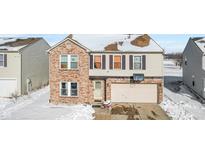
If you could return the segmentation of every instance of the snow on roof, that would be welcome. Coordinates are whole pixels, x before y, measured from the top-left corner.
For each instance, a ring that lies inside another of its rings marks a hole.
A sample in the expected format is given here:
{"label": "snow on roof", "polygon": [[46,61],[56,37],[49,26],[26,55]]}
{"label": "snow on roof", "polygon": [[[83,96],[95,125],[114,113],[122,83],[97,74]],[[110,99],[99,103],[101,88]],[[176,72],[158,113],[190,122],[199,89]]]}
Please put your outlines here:
{"label": "snow on roof", "polygon": [[[163,52],[163,49],[151,38],[147,35],[149,37],[148,44],[144,45],[145,46],[137,45],[132,43],[136,38],[140,37],[144,37],[145,35],[133,34],[108,34],[74,34],[68,37],[71,38],[92,51],[108,51],[106,47],[111,47],[115,49],[117,48],[118,50],[118,51],[143,52]],[[117,47],[116,46],[117,43]]]}
{"label": "snow on roof", "polygon": [[26,46],[34,43],[40,39],[42,38],[7,38],[3,37],[1,38],[0,39],[0,50],[7,51],[18,51],[24,47]]}
{"label": "snow on roof", "polygon": [[205,52],[205,37],[201,37],[199,38],[192,38],[192,39],[201,50],[203,52]]}

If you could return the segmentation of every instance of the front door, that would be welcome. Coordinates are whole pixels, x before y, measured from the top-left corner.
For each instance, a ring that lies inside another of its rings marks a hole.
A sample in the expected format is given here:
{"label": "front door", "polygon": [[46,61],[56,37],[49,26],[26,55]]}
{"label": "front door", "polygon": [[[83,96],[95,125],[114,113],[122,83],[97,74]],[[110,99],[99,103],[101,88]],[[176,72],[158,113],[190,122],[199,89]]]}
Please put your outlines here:
{"label": "front door", "polygon": [[98,80],[97,80],[95,81],[94,82],[94,98],[95,102],[97,100],[102,100],[102,90],[103,86],[102,85],[102,81]]}

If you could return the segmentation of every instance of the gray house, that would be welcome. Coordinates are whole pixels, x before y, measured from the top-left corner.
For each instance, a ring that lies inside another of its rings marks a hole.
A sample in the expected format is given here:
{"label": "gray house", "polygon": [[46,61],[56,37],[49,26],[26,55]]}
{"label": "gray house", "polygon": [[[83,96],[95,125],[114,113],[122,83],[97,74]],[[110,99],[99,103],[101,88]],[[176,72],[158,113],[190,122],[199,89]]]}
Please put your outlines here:
{"label": "gray house", "polygon": [[201,37],[196,37],[198,38],[190,38],[184,50],[183,55],[183,78],[184,84],[191,88],[194,91],[199,95],[204,98],[205,98],[205,38]]}
{"label": "gray house", "polygon": [[48,62],[48,56],[46,50],[50,48],[49,44],[42,38],[0,38],[0,97],[11,97],[12,94],[19,95],[26,94],[31,90],[39,88],[44,85],[48,84],[48,77],[49,73]]}

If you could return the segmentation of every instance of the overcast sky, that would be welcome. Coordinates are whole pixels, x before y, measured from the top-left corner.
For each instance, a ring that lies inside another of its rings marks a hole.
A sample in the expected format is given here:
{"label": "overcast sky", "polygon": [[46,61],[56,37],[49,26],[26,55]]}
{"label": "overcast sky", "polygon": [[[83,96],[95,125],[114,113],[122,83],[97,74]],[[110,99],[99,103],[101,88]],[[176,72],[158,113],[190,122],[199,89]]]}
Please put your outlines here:
{"label": "overcast sky", "polygon": [[[185,34],[187,35],[181,34],[150,34],[151,37],[167,52],[182,52],[184,49],[189,38],[192,37],[198,37],[205,36],[205,35],[201,34]],[[50,45],[54,45],[56,43],[60,41],[68,35],[64,34],[31,34],[27,35],[27,34],[16,35],[12,35],[8,34],[10,35],[0,35],[0,37],[43,37],[47,40]]]}

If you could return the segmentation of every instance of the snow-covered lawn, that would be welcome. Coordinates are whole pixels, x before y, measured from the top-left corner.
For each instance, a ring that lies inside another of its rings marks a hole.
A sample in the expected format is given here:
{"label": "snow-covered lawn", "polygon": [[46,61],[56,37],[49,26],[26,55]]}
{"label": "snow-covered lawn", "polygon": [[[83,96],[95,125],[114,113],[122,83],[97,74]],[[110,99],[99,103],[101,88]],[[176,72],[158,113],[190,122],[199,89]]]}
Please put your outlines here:
{"label": "snow-covered lawn", "polygon": [[164,96],[164,100],[160,105],[172,119],[188,120],[189,119],[205,119],[205,106],[199,102],[195,96],[191,93],[187,87],[182,84],[181,85],[182,77],[182,69],[179,69],[181,68],[175,66],[173,61],[165,61],[164,64],[165,79]]}
{"label": "snow-covered lawn", "polygon": [[14,103],[14,100],[10,99],[0,98],[0,119],[31,119],[48,120],[52,119],[71,120],[90,120],[94,118],[93,115],[94,111],[92,107],[89,105],[56,105],[50,104],[48,103],[49,97],[49,87],[45,87],[45,88],[39,90],[32,93],[28,96],[25,96],[19,97],[16,103]]}

